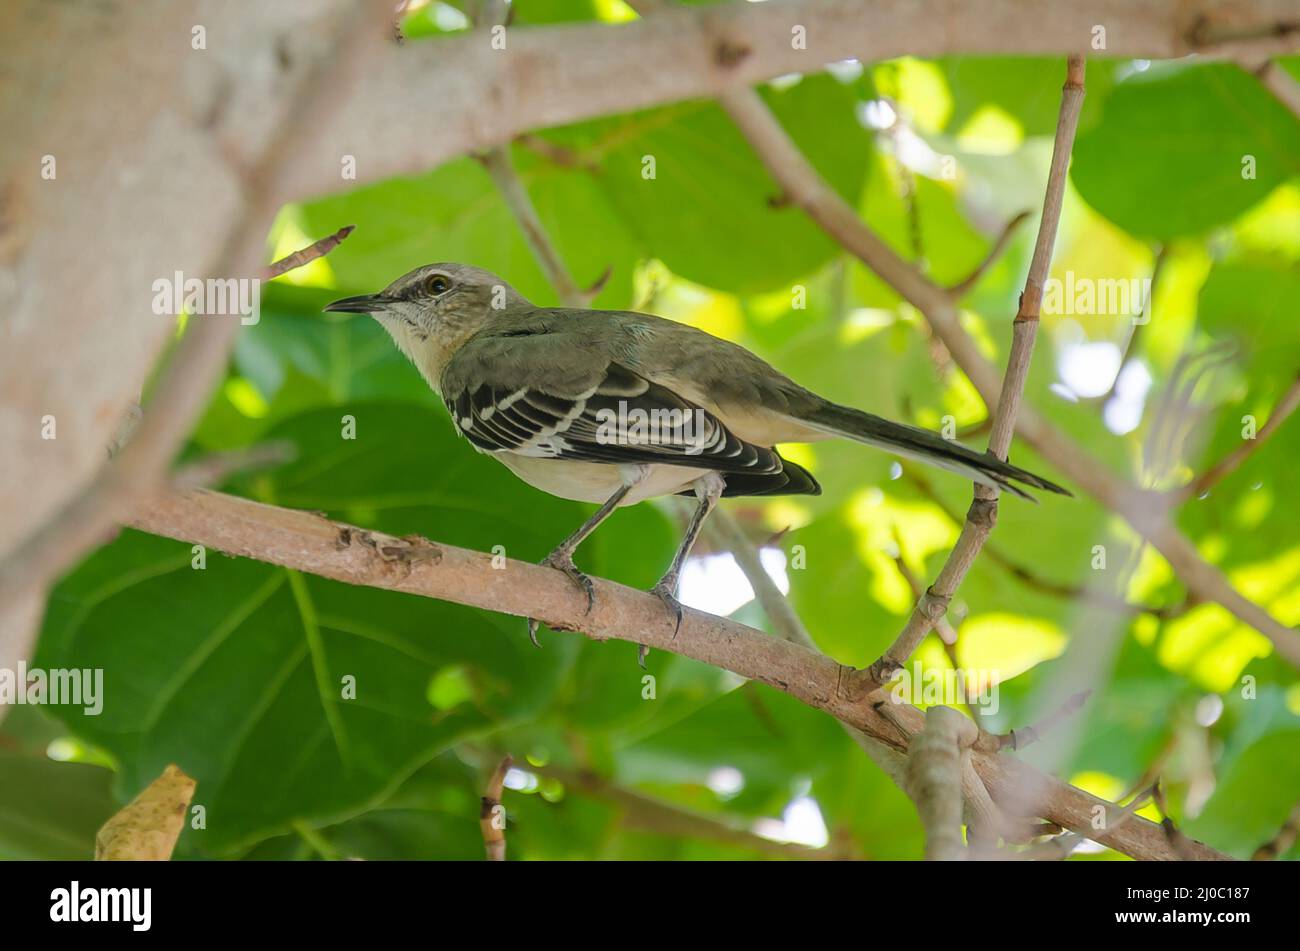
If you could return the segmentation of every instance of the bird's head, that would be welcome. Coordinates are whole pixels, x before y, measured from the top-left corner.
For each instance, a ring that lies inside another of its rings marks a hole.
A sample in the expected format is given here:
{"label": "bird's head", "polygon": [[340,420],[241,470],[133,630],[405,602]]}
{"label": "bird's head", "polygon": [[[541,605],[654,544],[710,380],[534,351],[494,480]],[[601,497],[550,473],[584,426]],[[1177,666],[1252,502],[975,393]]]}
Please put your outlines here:
{"label": "bird's head", "polygon": [[345,298],[331,303],[323,309],[328,312],[368,313],[386,328],[399,347],[416,365],[436,389],[442,368],[453,352],[494,318],[532,305],[503,280],[482,268],[454,263],[437,263],[419,267],[400,277],[378,293]]}

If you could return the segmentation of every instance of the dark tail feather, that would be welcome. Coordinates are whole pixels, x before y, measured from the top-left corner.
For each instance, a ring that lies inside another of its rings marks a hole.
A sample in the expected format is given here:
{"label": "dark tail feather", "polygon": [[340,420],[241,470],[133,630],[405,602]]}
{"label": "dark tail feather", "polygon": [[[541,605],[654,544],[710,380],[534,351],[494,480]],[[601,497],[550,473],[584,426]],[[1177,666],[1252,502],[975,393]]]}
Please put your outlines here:
{"label": "dark tail feather", "polygon": [[986,452],[977,452],[930,431],[884,419],[852,408],[827,402],[811,413],[800,417],[803,421],[821,430],[937,466],[983,484],[1010,492],[1023,498],[1034,499],[1012,482],[1068,496],[1072,494],[1066,489],[1039,476],[1000,460]]}
{"label": "dark tail feather", "polygon": [[[820,495],[822,490],[814,477],[804,468],[782,457],[782,470],[772,473],[722,472],[725,483],[723,497],[794,495]],[[677,493],[683,496],[695,498],[694,489]]]}

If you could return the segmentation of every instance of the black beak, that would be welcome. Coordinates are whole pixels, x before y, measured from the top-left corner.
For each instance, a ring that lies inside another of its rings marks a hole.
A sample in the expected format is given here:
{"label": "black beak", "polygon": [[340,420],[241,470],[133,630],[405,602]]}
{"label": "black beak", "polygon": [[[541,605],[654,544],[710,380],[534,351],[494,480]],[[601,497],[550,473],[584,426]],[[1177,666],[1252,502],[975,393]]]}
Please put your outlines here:
{"label": "black beak", "polygon": [[386,297],[381,294],[348,297],[333,302],[322,308],[326,312],[338,312],[371,314],[385,310],[389,304],[393,302],[391,298]]}

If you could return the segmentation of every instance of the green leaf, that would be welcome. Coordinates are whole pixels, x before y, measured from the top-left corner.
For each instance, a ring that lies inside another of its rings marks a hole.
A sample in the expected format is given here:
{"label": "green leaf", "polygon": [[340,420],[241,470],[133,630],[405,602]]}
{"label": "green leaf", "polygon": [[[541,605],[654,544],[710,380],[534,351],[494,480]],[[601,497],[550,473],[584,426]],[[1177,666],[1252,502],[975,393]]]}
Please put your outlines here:
{"label": "green leaf", "polygon": [[1236,261],[1215,265],[1201,290],[1197,312],[1197,326],[1219,340],[1230,340],[1237,346],[1242,362],[1252,374],[1264,373],[1287,385],[1300,369],[1300,323],[1297,319],[1297,306],[1300,301],[1300,271],[1262,261]]}
{"label": "green leaf", "polygon": [[[1213,795],[1200,815],[1186,823],[1184,831],[1240,858],[1248,858],[1255,849],[1272,839],[1287,821],[1295,806],[1296,790],[1300,788],[1300,729],[1271,734],[1249,748],[1220,779]],[[1295,856],[1295,846],[1287,852]]]}
{"label": "green leaf", "polygon": [[1300,123],[1253,77],[1232,64],[1157,65],[1118,84],[1105,103],[1101,122],[1077,138],[1072,169],[1073,181],[1084,198],[1101,213],[1134,234],[1159,239],[1200,232],[1231,220],[1266,197],[1273,188],[1300,170]]}
{"label": "green leaf", "polygon": [[[381,799],[406,775],[450,744],[504,722],[537,717],[554,694],[579,648],[578,638],[550,635],[542,652],[529,646],[521,620],[371,588],[354,587],[210,552],[203,570],[193,570],[191,546],[129,532],[87,560],[54,594],[37,662],[48,667],[99,667],[105,670],[105,706],[98,718],[55,709],[69,727],[119,758],[126,788],[136,790],[173,760],[200,783],[196,801],[207,809],[208,829],[185,833],[194,846],[217,854],[283,830],[291,820],[338,821]],[[501,543],[510,555],[535,560],[579,523],[583,507],[541,496],[455,437],[443,412],[405,404],[358,404],[346,408],[356,421],[356,440],[342,439],[339,410],[315,410],[272,428],[267,437],[292,441],[300,447],[296,462],[245,482],[281,504],[322,510],[399,534],[418,532],[443,541],[486,549]],[[427,699],[431,680],[452,665],[466,670],[475,696],[449,710],[437,710]],[[643,572],[639,557],[608,573]],[[356,700],[343,697],[344,678],[355,678]]]}
{"label": "green leaf", "polygon": [[[675,274],[707,286],[742,294],[784,287],[838,254],[838,247],[794,205],[777,202],[781,191],[720,106],[695,102],[583,125],[548,135],[599,162],[599,183],[628,230],[637,236],[646,254],[662,260]],[[852,203],[861,189],[871,151],[870,138],[854,119],[854,93],[831,77],[818,74],[780,91],[765,89],[762,94],[781,123],[833,188]]]}
{"label": "green leaf", "polygon": [[110,794],[113,773],[98,766],[75,763],[60,763],[46,758],[0,750],[0,860],[88,860],[94,856],[96,831],[116,812],[117,805]]}
{"label": "green leaf", "polygon": [[[1066,57],[986,57],[958,56],[935,60],[948,82],[953,107],[946,129],[957,133],[981,111],[991,107],[1001,110],[1019,123],[1025,136],[1049,136],[1054,133],[1059,113],[1062,87],[1066,74]],[[1119,64],[1110,60],[1093,60],[1087,63],[1086,94],[1080,128],[1088,129],[1113,83],[1113,76]]]}
{"label": "green leaf", "polygon": [[[325,234],[343,222],[356,222],[356,232],[328,259],[341,287],[374,293],[414,267],[441,261],[474,264],[501,276],[526,297],[542,306],[558,303],[554,292],[539,268],[514,217],[483,167],[469,158],[454,161],[422,176],[388,181],[306,204],[301,208],[306,227]],[[633,239],[621,220],[609,206],[598,184],[585,175],[540,163],[516,148],[520,174],[573,277],[580,286],[591,286],[611,265],[616,265],[595,306],[626,307],[631,299]],[[557,210],[568,217],[558,221]]]}

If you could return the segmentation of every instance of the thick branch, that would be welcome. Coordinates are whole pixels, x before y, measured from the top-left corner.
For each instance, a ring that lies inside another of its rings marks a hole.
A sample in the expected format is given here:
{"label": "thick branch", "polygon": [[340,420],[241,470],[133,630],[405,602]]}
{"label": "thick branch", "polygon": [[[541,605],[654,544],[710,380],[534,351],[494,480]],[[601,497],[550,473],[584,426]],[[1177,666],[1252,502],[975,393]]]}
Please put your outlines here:
{"label": "thick branch", "polygon": [[[1244,0],[1227,7],[1212,0],[1090,0],[1042,0],[1028,18],[1023,0],[983,0],[979,3],[955,3],[950,0],[875,0],[868,9],[858,0],[784,0],[761,4],[734,3],[663,10],[661,14],[617,27],[589,24],[512,29],[505,51],[492,49],[485,36],[475,34],[389,49],[356,87],[325,130],[319,161],[303,169],[300,186],[303,196],[352,186],[338,175],[338,155],[358,155],[358,182],[418,173],[455,156],[497,146],[526,131],[693,98],[709,96],[788,73],[808,73],[829,62],[852,58],[875,62],[903,55],[929,57],[953,54],[1065,55],[1090,42],[1096,24],[1107,27],[1105,57],[1176,58],[1192,52],[1255,58],[1300,47],[1291,0]],[[794,27],[803,27],[806,49],[792,43]]]}
{"label": "thick branch", "polygon": [[[85,491],[75,496],[0,561],[0,612],[38,596],[56,574],[101,539],[122,517],[164,483],[170,462],[206,403],[223,370],[241,322],[235,315],[192,317],[186,333],[165,368],[144,415],[129,442],[111,462],[105,462]],[[234,218],[208,274],[221,278],[275,276],[259,267],[268,230],[294,176],[295,166],[308,154],[316,132],[334,108],[336,98],[361,71],[366,52],[378,44],[389,7],[383,0],[368,0],[341,17],[329,48],[320,52],[280,128],[257,163],[244,174],[244,207]],[[33,631],[13,627],[10,619],[4,643],[0,642],[0,660],[25,654]],[[303,264],[313,252],[326,253],[344,238],[350,227],[292,256]]]}
{"label": "thick branch", "polygon": [[[16,81],[0,92],[8,149],[0,169],[12,193],[0,208],[6,242],[0,253],[17,277],[1,288],[7,345],[0,349],[0,373],[16,400],[0,427],[13,464],[0,471],[0,551],[11,551],[90,482],[121,408],[136,396],[150,364],[169,339],[170,326],[141,313],[154,277],[175,272],[213,273],[227,233],[243,231],[241,189],[287,117],[312,112],[294,107],[312,64],[331,45],[335,26],[355,8],[349,0],[309,4],[207,4],[174,0],[144,0],[121,7],[111,29],[87,30],[85,6],[26,0],[0,11],[0,52]],[[642,23],[561,25],[512,31],[507,51],[493,50],[482,35],[388,46],[368,57],[365,74],[338,94],[319,97],[338,112],[312,124],[317,146],[298,160],[268,166],[295,199],[427,169],[452,157],[502,144],[520,132],[712,93],[784,73],[809,71],[836,59],[985,52],[1048,53],[1074,50],[1099,22],[1108,26],[1106,55],[1160,58],[1199,52],[1253,60],[1298,47],[1292,0],[1241,0],[1226,8],[1212,0],[1045,0],[1039,17],[1026,18],[1021,0],[956,5],[948,0],[880,0],[866,16],[858,0],[788,0],[675,10]],[[159,58],[155,52],[201,21],[215,35],[246,35],[247,43],[217,45],[202,54]],[[1087,458],[1072,472],[1024,413],[1021,431],[1078,484],[1097,495],[1112,488]],[[1280,625],[1236,595],[1211,568],[1203,579],[1232,610],[1276,639]],[[978,350],[959,353],[946,344],[991,404],[998,375],[978,372]],[[37,146],[68,169],[54,185],[35,176]],[[9,631],[17,614],[34,615],[34,597],[2,605]],[[35,422],[47,413],[59,419],[59,440],[42,440]],[[1165,550],[1174,567],[1199,559],[1193,547]],[[795,24],[807,30],[806,50],[791,42]],[[250,59],[276,65],[279,72],[247,68]],[[63,373],[46,371],[56,358]]]}
{"label": "thick branch", "polygon": [[[345,582],[409,593],[545,621],[553,630],[579,630],[594,640],[618,639],[693,658],[771,686],[866,733],[894,750],[902,751],[923,723],[919,710],[903,704],[878,704],[845,688],[853,670],[803,647],[782,641],[730,620],[687,609],[679,631],[656,596],[595,578],[596,603],[588,615],[585,599],[561,573],[543,567],[509,560],[506,571],[494,569],[491,555],[421,540],[402,539],[336,522],[315,514],[275,507],[204,490],[186,493],[164,492],[127,523],[141,530]],[[996,802],[1019,802],[1023,790],[1032,789],[1042,817],[1138,859],[1176,858],[1159,826],[1145,821],[1126,826],[1122,834],[1090,832],[1092,809],[1110,804],[1004,756],[977,750],[971,760]],[[1194,842],[1198,858],[1221,859],[1227,856]],[[877,707],[891,708],[887,719]]]}
{"label": "thick branch", "polygon": [[[50,522],[0,563],[0,606],[25,603],[33,597],[41,597],[51,577],[108,531],[130,508],[155,491],[192,419],[208,394],[211,373],[224,367],[226,352],[240,323],[234,317],[198,319],[182,341],[150,403],[150,412],[142,417],[137,406],[128,437],[108,448],[112,460],[105,465],[94,483]],[[211,483],[234,469],[282,460],[288,450],[281,444],[188,466],[176,476],[179,483],[188,486]],[[354,229],[350,225],[261,269],[260,280],[269,280],[316,260],[336,248]],[[28,623],[11,623],[7,637],[26,642],[40,617]],[[19,643],[6,644],[0,639],[0,659],[11,653],[21,656],[27,649]],[[246,235],[257,231],[243,231],[241,241],[248,242]],[[260,239],[247,245],[261,247]]]}
{"label": "thick branch", "polygon": [[960,743],[962,727],[970,724],[960,713],[950,707],[936,706],[927,709],[924,729],[913,737],[909,753],[908,774],[908,790],[914,801],[926,832],[925,856],[926,860],[949,861],[965,858],[965,850],[962,835],[962,778],[964,753]]}

